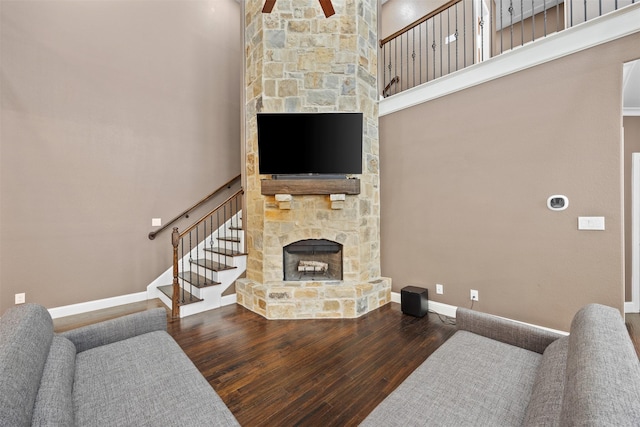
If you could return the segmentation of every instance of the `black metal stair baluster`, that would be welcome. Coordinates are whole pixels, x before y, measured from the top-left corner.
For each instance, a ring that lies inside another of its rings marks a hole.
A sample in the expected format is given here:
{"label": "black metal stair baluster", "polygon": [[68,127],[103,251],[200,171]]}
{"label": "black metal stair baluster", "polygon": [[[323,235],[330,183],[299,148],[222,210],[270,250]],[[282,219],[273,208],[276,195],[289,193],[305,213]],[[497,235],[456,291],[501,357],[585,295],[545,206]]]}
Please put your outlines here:
{"label": "black metal stair baluster", "polygon": [[524,0],[521,0],[520,3],[520,7],[521,7],[520,11],[521,29],[521,46],[525,45],[524,44],[524,31],[525,33],[524,26]]}
{"label": "black metal stair baluster", "polygon": [[428,40],[429,34],[429,25],[428,27],[429,20],[425,21],[425,57],[426,55],[425,74],[426,82],[430,81],[429,80],[429,59],[428,61],[429,55],[429,44]]}
{"label": "black metal stair baluster", "polygon": [[502,0],[500,0],[500,53],[503,53],[504,49],[503,46],[504,34],[503,15],[503,5]]}
{"label": "black metal stair baluster", "polygon": [[[225,249],[224,253],[226,256],[227,250],[227,245],[229,245],[228,241],[227,228],[227,205],[226,203],[223,207],[223,223],[222,225],[225,238]],[[226,265],[226,257],[224,257],[225,262],[224,264]],[[218,263],[222,265],[223,263],[220,262]]]}
{"label": "black metal stair baluster", "polygon": [[543,0],[544,17],[543,26],[544,37],[548,36],[547,35],[547,13],[546,0]]}
{"label": "black metal stair baluster", "polygon": [[422,25],[421,23],[418,27],[418,32],[419,52],[419,84],[423,83],[422,82],[422,31]]}
{"label": "black metal stair baluster", "polygon": [[400,40],[400,75],[403,80],[408,82],[408,79],[404,79],[403,72],[404,67],[403,58],[403,44],[402,35],[399,36]]}
{"label": "black metal stair baluster", "polygon": [[[192,254],[193,249],[192,244],[192,231],[189,231],[189,261],[190,271],[193,271],[194,266],[193,263],[194,262]],[[182,291],[182,301],[184,302],[186,301],[185,294],[185,287],[183,282]]]}
{"label": "black metal stair baluster", "polygon": [[415,80],[415,59],[416,55],[415,50],[415,29],[416,28],[412,29],[412,52],[411,56],[412,58],[412,62],[413,86],[415,86],[416,85]]}
{"label": "black metal stair baluster", "polygon": [[[202,241],[203,249],[203,254],[206,262],[208,251],[206,251],[206,239],[208,235],[207,232],[207,222],[206,220],[202,222],[204,227],[203,234],[203,243]],[[201,275],[197,275],[198,287],[201,287],[200,288],[206,285],[206,274],[202,276],[205,282],[205,283],[200,283]]]}
{"label": "black metal stair baluster", "polygon": [[466,1],[462,1],[463,9],[463,25],[462,23],[463,31],[463,68],[466,68],[467,64],[466,59],[467,59],[466,52],[467,43],[466,34]]}
{"label": "black metal stair baluster", "polygon": [[[196,226],[195,230],[196,232],[196,260],[200,260],[199,247],[200,247],[199,242],[200,242],[199,235],[199,226]],[[194,292],[193,291],[193,285],[194,284],[190,283],[190,289],[191,299],[193,299]],[[206,265],[206,257],[205,255],[204,261],[205,267]],[[200,275],[198,274],[199,275],[195,277],[197,277]],[[198,270],[199,272],[199,267]]]}
{"label": "black metal stair baluster", "polygon": [[480,55],[479,62],[482,62],[484,59],[484,29],[483,31],[484,25],[484,15],[481,9],[480,23],[479,21],[480,31]]}
{"label": "black metal stair baluster", "polygon": [[[210,241],[209,239],[212,260],[213,262],[213,257],[216,252],[215,244],[214,243],[214,233],[215,235],[214,228],[213,215],[209,215],[210,225]],[[210,273],[210,277],[209,279],[213,284],[213,269]]]}
{"label": "black metal stair baluster", "polygon": [[458,2],[455,6],[455,33],[454,33],[456,41],[455,50],[455,69],[457,72],[458,68],[458,57],[459,53],[458,44],[458,18],[459,20],[458,13]]}
{"label": "black metal stair baluster", "polygon": [[221,241],[220,230],[220,210],[216,211],[216,221],[218,229],[217,228],[218,238],[218,245],[217,258],[219,264],[220,262],[220,252],[224,250],[225,245],[224,244],[222,239]]}
{"label": "black metal stair baluster", "polygon": [[452,41],[450,37],[451,36],[450,27],[450,8],[447,8],[447,36],[445,36],[449,39],[449,43],[447,45],[447,52],[448,56],[447,61],[448,65],[447,70],[448,68],[447,74],[450,74],[451,62],[451,45]]}
{"label": "black metal stair baluster", "polygon": [[532,14],[532,41],[535,41],[535,11],[534,0],[531,0]]}
{"label": "black metal stair baluster", "polygon": [[[394,68],[396,71],[397,74],[398,62],[398,53],[397,42],[397,38],[398,37],[394,38],[394,57],[395,55],[394,64]],[[398,88],[396,84],[396,86],[396,91]],[[394,94],[398,92],[394,91]]]}
{"label": "black metal stair baluster", "polygon": [[[383,58],[382,62],[383,66],[382,65],[383,75],[383,81],[382,79],[383,85],[384,85],[385,85],[387,80],[386,75],[386,69],[385,65],[386,63],[387,49],[387,45],[389,44],[384,44],[382,47],[382,52]],[[383,94],[382,92],[383,97],[387,95],[384,92],[384,86],[382,87],[383,92]],[[389,66],[390,68],[390,63]]]}
{"label": "black metal stair baluster", "polygon": [[[240,199],[236,196],[234,200],[235,202],[235,213],[236,223],[238,224],[239,211],[239,207],[238,205],[239,201],[237,200]],[[236,226],[235,232],[237,237],[239,241],[240,239],[240,233],[239,226]],[[240,250],[240,246],[239,244],[239,248]],[[240,252],[242,252],[241,249]]]}
{"label": "black metal stair baluster", "polygon": [[[599,16],[602,16],[602,0],[599,0]],[[616,1],[615,9],[617,9],[617,0]]]}
{"label": "black metal stair baluster", "polygon": [[438,76],[442,77],[443,75],[443,52],[442,45],[443,35],[442,14],[439,14],[439,42],[440,50],[439,54],[440,68],[440,75]]}
{"label": "black metal stair baluster", "polygon": [[437,78],[436,73],[436,50],[437,46],[436,41],[435,18],[432,21],[432,32],[433,32],[432,36],[433,42],[432,41],[433,61],[433,79]]}

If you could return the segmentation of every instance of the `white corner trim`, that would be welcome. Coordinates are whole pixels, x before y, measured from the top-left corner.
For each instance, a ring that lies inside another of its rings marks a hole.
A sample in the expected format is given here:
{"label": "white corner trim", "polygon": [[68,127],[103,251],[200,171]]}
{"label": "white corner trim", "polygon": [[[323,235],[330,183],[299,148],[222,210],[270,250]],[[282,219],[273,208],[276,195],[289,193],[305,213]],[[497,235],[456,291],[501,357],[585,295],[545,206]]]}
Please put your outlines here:
{"label": "white corner trim", "polygon": [[499,78],[541,64],[615,40],[640,31],[640,8],[632,5],[626,7],[527,44],[523,46],[439,78],[433,81],[425,83],[379,101],[379,116],[383,116]]}
{"label": "white corner trim", "polygon": [[624,302],[624,313],[636,313],[640,312],[640,297],[639,293],[640,287],[640,250],[638,249],[640,244],[640,186],[637,184],[640,183],[640,153],[635,152],[631,154],[632,159],[631,176],[631,219],[632,229],[631,244],[632,248],[631,273],[631,302]]}
{"label": "white corner trim", "polygon": [[64,306],[48,309],[50,314],[53,319],[102,309],[147,300],[147,291],[142,292],[86,302]]}

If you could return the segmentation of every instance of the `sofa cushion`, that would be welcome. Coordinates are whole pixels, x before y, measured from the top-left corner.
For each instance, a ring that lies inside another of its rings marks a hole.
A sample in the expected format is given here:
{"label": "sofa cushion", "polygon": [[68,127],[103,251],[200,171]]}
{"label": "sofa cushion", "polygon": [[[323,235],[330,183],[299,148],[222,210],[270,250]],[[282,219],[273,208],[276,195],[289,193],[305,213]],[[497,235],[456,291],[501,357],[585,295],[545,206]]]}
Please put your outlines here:
{"label": "sofa cushion", "polygon": [[361,426],[459,426],[472,424],[486,426],[514,426],[522,423],[533,385],[541,354],[507,344],[465,331],[458,331],[441,346],[383,401],[370,414],[363,422]]}
{"label": "sofa cushion", "polygon": [[572,426],[640,426],[640,367],[638,358],[620,312],[613,308],[597,304],[590,304],[579,310],[574,317],[571,325],[568,348],[565,389],[561,417],[561,425]]}
{"label": "sofa cushion", "polygon": [[26,304],[11,308],[0,318],[0,425],[14,427],[31,425],[33,409],[41,378],[53,336],[53,323],[48,311],[42,306],[34,304]]}
{"label": "sofa cushion", "polygon": [[67,339],[55,334],[52,342],[49,354],[44,369],[34,408],[32,426],[74,426],[72,395],[76,353],[75,346]]}
{"label": "sofa cushion", "polygon": [[95,425],[100,426],[182,426],[239,425],[222,400],[170,335],[163,331],[156,331],[77,353],[73,401],[77,426]]}
{"label": "sofa cushion", "polygon": [[543,427],[558,426],[560,422],[560,417],[565,381],[566,362],[569,337],[564,337],[555,341],[549,345],[543,354],[533,387],[532,394],[526,413],[523,425]]}

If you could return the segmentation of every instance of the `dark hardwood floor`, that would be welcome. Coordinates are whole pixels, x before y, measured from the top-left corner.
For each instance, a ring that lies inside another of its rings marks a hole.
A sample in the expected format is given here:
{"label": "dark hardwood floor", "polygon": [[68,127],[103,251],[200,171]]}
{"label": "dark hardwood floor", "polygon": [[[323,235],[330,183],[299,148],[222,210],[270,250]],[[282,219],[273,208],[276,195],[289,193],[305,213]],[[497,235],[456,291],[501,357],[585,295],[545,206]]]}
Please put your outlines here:
{"label": "dark hardwood floor", "polygon": [[[232,411],[242,426],[355,426],[441,344],[453,334],[455,327],[444,323],[445,318],[431,313],[422,319],[401,314],[399,303],[391,303],[358,319],[282,320],[267,320],[235,304],[181,319],[168,319],[168,330]],[[158,299],[54,320],[56,332],[155,307],[164,307]],[[636,349],[640,356],[640,314],[626,314],[626,324]]]}
{"label": "dark hardwood floor", "polygon": [[[168,330],[222,398],[242,426],[355,426],[441,344],[453,334],[455,327],[444,323],[435,313],[419,318],[403,315],[398,303],[391,303],[358,319],[268,320],[236,304],[181,319],[168,320]],[[88,314],[56,319],[54,325],[57,332],[162,305],[158,300],[98,311]]]}

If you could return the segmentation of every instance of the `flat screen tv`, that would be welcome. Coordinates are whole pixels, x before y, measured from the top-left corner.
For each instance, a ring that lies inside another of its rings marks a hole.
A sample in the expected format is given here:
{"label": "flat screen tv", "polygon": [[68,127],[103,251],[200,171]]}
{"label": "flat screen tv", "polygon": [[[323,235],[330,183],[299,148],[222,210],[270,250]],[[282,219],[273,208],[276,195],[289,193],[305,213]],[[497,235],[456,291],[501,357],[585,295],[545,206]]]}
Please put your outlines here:
{"label": "flat screen tv", "polygon": [[257,113],[257,119],[259,174],[297,176],[314,176],[362,174],[363,113],[333,112],[331,113]]}

